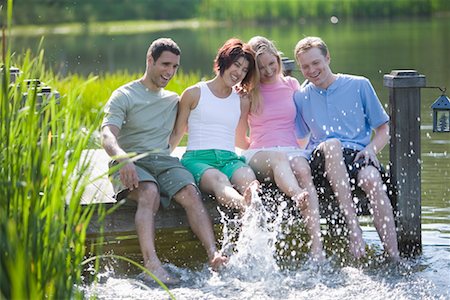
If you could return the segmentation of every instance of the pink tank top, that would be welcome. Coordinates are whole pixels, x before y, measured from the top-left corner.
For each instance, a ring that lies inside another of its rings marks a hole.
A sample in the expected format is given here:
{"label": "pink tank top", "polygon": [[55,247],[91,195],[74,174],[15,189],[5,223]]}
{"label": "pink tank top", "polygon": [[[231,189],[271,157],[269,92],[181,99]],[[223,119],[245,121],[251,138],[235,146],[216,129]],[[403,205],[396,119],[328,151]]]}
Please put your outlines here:
{"label": "pink tank top", "polygon": [[300,88],[299,82],[294,77],[285,77],[277,82],[272,84],[261,84],[262,108],[262,112],[258,114],[249,113],[248,121],[250,129],[250,144],[249,149],[253,149],[280,146],[298,146],[295,131],[295,124],[296,110],[293,98],[294,91]]}

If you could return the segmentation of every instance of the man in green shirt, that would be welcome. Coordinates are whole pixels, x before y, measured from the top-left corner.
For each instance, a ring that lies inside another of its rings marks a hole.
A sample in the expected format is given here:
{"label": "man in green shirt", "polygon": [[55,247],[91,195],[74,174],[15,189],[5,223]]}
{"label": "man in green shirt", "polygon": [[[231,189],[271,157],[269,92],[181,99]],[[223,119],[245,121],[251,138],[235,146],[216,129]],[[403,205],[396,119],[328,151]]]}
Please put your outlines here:
{"label": "man in green shirt", "polygon": [[[164,207],[168,206],[172,198],[184,207],[191,227],[206,249],[211,267],[215,270],[226,262],[226,258],[219,253],[216,247],[212,224],[203,204],[192,174],[182,166],[177,158],[170,156],[169,138],[175,122],[179,98],[177,94],[164,89],[179,67],[181,50],[173,40],[166,38],[154,40],[147,51],[146,70],[142,78],[123,85],[113,92],[105,108],[105,114],[102,125],[102,146],[113,159],[112,165],[122,163],[122,167],[112,177],[117,199],[127,197],[138,202],[135,218],[136,228],[142,253],[144,258],[144,266],[164,283],[170,284],[178,282],[178,279],[170,275],[163,267],[156,253],[155,246],[155,226],[154,217],[161,203]],[[145,156],[133,162],[129,159],[130,153],[144,154]]]}

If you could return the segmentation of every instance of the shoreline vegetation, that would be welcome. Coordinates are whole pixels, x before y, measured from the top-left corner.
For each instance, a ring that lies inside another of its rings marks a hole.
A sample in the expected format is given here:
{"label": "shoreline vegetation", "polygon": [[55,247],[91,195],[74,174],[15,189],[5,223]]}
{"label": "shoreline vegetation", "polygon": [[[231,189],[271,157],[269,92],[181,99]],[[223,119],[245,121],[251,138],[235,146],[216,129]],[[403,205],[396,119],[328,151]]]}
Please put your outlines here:
{"label": "shoreline vegetation", "polygon": [[10,30],[11,36],[28,36],[57,35],[61,35],[70,34],[74,35],[79,34],[98,34],[117,35],[164,31],[183,28],[188,28],[195,29],[201,27],[212,27],[223,26],[226,22],[208,21],[202,21],[195,19],[188,20],[135,20],[82,23],[70,23],[47,25],[30,25],[16,26]]}
{"label": "shoreline vegetation", "polygon": [[[10,23],[14,25],[13,34],[24,34],[31,35],[77,33],[94,33],[121,34],[183,28],[197,28],[201,26],[221,26],[225,24],[244,24],[249,22],[261,24],[281,23],[294,24],[307,22],[328,21],[333,17],[346,20],[375,19],[386,19],[436,17],[450,15],[450,1],[446,0],[295,0],[228,0],[225,6],[223,0],[178,0],[162,1],[158,0],[136,1],[129,5],[108,0],[51,1],[22,0],[14,2],[14,12]],[[0,5],[0,13],[3,13],[5,7]],[[5,26],[4,22],[0,21],[0,25]]]}

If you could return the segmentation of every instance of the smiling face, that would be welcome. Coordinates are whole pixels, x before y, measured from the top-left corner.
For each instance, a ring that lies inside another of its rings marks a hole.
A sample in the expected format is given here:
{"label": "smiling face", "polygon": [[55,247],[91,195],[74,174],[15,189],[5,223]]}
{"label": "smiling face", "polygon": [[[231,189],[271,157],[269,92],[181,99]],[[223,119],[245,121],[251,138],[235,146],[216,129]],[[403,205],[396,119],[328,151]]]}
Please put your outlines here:
{"label": "smiling face", "polygon": [[155,62],[152,56],[148,56],[147,73],[149,80],[153,90],[158,90],[162,88],[166,87],[171,78],[175,75],[180,63],[180,55],[177,55],[169,51],[163,51]]}
{"label": "smiling face", "polygon": [[304,77],[315,85],[324,89],[328,88],[328,86],[334,81],[333,74],[329,66],[330,62],[330,57],[328,53],[325,57],[318,47],[313,47],[307,50],[297,53],[297,61],[299,65],[301,71]]}
{"label": "smiling face", "polygon": [[233,87],[244,79],[248,72],[249,64],[249,62],[243,55],[236,60],[226,69],[225,70],[222,75],[221,75],[225,82],[229,87]]}
{"label": "smiling face", "polygon": [[280,72],[281,69],[276,56],[268,52],[263,52],[257,56],[257,60],[260,77],[260,82],[263,83],[275,83],[278,79]]}

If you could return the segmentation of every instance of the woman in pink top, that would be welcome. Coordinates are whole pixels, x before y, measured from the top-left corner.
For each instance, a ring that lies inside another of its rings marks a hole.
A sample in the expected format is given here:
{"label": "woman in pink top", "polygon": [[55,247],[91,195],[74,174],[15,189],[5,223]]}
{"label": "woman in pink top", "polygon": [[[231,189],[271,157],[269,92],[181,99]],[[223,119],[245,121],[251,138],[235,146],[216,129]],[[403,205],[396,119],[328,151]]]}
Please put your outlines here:
{"label": "woman in pink top", "polygon": [[[320,231],[320,219],[317,193],[314,186],[308,161],[310,153],[300,148],[295,133],[295,123],[296,109],[293,100],[294,91],[300,87],[298,82],[295,78],[281,75],[281,58],[273,43],[264,37],[256,36],[248,42],[256,54],[256,64],[260,79],[259,89],[255,89],[250,95],[250,100],[241,111],[241,120],[248,120],[240,123],[237,132],[237,146],[245,150],[242,154],[262,182],[267,178],[275,182],[279,189],[294,200],[299,208],[303,217],[309,234],[311,238],[311,252],[313,260],[322,261],[324,257],[323,246]],[[250,137],[246,134],[250,127]],[[245,114],[248,118],[242,118]]]}

